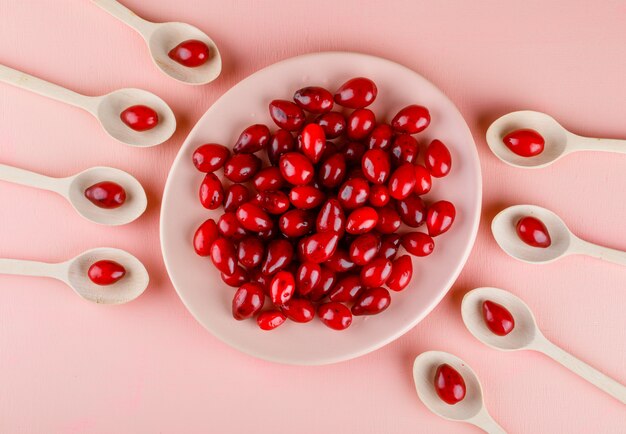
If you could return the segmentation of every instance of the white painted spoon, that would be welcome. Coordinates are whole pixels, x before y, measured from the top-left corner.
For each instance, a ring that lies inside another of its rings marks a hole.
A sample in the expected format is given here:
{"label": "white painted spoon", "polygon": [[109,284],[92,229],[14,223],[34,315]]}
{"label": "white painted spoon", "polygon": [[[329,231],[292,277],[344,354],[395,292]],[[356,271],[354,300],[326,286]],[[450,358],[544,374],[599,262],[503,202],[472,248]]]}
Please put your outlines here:
{"label": "white painted spoon", "polygon": [[[626,252],[621,251],[597,245],[583,240],[574,235],[567,227],[565,223],[554,213],[542,207],[531,205],[516,205],[503,210],[493,218],[491,227],[493,235],[497,243],[506,253],[515,258],[528,263],[549,263],[567,255],[578,254],[586,255],[606,261],[626,266]],[[526,216],[532,216],[542,221],[546,227],[551,239],[551,245],[546,248],[539,248],[528,245],[519,238],[516,231],[516,225],[519,219]]]}
{"label": "white painted spoon", "polygon": [[[145,147],[157,145],[164,142],[170,138],[176,129],[176,119],[170,107],[159,97],[144,90],[131,88],[121,89],[102,96],[86,96],[0,64],[0,81],[28,90],[33,92],[83,109],[96,117],[105,131],[113,138],[123,143],[134,146]],[[145,131],[136,131],[124,124],[120,117],[121,112],[133,105],[145,105],[156,111],[159,118],[158,124],[152,129]]]}
{"label": "white painted spoon", "polygon": [[[55,278],[67,284],[79,295],[86,300],[101,304],[122,304],[133,300],[143,293],[147,287],[149,280],[148,274],[142,263],[132,255],[120,249],[108,248],[98,248],[87,251],[68,261],[61,263],[49,263],[10,259],[0,259],[0,274],[6,274]],[[100,260],[112,260],[123,266],[126,270],[125,276],[117,282],[111,285],[103,286],[96,285],[88,278],[87,271],[91,265]]]}
{"label": "white painted spoon", "polygon": [[[138,32],[143,38],[148,46],[154,63],[162,72],[178,81],[188,84],[197,85],[209,83],[218,77],[222,68],[222,63],[220,53],[216,45],[209,36],[194,26],[184,23],[177,22],[155,23],[143,19],[115,0],[91,0],[97,5]],[[202,41],[210,48],[210,59],[203,65],[191,68],[180,64],[168,56],[169,51],[182,42],[190,39]]]}
{"label": "white painted spoon", "polygon": [[[547,339],[538,327],[531,310],[523,301],[514,295],[501,289],[488,287],[473,289],[465,295],[462,302],[462,318],[469,331],[479,340],[489,346],[504,351],[531,350],[543,353],[613,397],[626,404],[626,387],[573,356]],[[490,300],[503,306],[512,314],[515,324],[513,329],[507,336],[499,336],[493,333],[487,328],[482,315],[482,305],[485,300]]]}
{"label": "white painted spoon", "polygon": [[[0,164],[0,180],[51,191],[63,196],[75,209],[82,217],[97,223],[107,225],[120,225],[132,222],[144,213],[147,205],[147,200],[145,192],[139,181],[129,174],[121,170],[108,167],[96,167],[88,169],[74,176],[63,178],[54,178],[7,165]],[[85,197],[84,192],[87,188],[102,181],[109,181],[114,182],[122,186],[126,193],[126,200],[122,206],[114,209],[104,209],[97,206]]]}
{"label": "white painted spoon", "polygon": [[[488,129],[486,135],[486,140],[493,153],[502,161],[512,166],[522,168],[537,168],[544,167],[570,153],[578,151],[601,151],[619,153],[626,153],[626,140],[590,138],[577,135],[568,131],[549,115],[534,111],[517,111],[505,115],[494,121]],[[542,153],[533,157],[522,157],[512,152],[502,141],[503,137],[514,130],[528,128],[536,131],[545,139],[545,147]]]}
{"label": "white painted spoon", "polygon": [[[421,354],[414,360],[413,373],[415,385],[419,397],[430,411],[448,420],[466,422],[474,425],[489,433],[496,434],[505,433],[504,429],[495,422],[488,412],[484,404],[482,389],[477,376],[471,368],[461,359],[449,353],[438,351],[429,351]],[[453,405],[449,405],[440,399],[434,388],[434,381],[437,368],[442,364],[448,364],[460,373],[466,383],[466,395],[463,400]]]}

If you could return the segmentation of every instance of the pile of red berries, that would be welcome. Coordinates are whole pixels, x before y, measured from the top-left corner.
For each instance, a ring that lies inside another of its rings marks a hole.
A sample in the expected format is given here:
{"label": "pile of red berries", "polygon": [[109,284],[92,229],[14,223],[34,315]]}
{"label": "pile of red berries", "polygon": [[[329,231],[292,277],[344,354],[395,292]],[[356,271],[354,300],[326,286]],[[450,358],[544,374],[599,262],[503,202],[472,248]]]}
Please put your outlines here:
{"label": "pile of red berries", "polygon": [[[451,167],[451,155],[442,141],[434,140],[424,149],[423,165],[418,163],[419,143],[413,135],[426,129],[430,122],[430,113],[424,106],[410,105],[400,110],[389,124],[377,121],[374,113],[367,108],[377,97],[377,86],[368,78],[355,78],[346,82],[333,94],[321,87],[306,87],[295,92],[293,101],[275,100],[269,104],[270,115],[279,128],[272,134],[266,125],[257,124],[245,128],[234,145],[233,152],[220,144],[204,144],[193,153],[193,161],[198,170],[206,174],[200,188],[200,201],[205,208],[213,210],[223,207],[224,212],[217,222],[208,218],[196,231],[193,242],[197,254],[210,257],[225,283],[236,288],[232,304],[233,317],[238,320],[256,317],[259,327],[265,330],[273,329],[288,319],[297,322],[309,322],[317,315],[329,328],[342,330],[350,326],[353,315],[379,314],[391,304],[389,289],[400,292],[409,284],[413,273],[412,258],[406,254],[396,258],[400,245],[413,256],[428,256],[434,249],[433,238],[447,231],[455,219],[455,208],[449,201],[438,201],[427,205],[420,197],[431,191],[432,179],[447,176]],[[412,229],[426,224],[428,233],[415,231],[397,234],[403,223]],[[229,185],[225,186],[213,172],[222,167]],[[265,154],[269,163],[266,168],[258,154]],[[267,296],[271,301],[270,309],[262,310]],[[342,111],[331,111],[336,104],[343,107]]]}

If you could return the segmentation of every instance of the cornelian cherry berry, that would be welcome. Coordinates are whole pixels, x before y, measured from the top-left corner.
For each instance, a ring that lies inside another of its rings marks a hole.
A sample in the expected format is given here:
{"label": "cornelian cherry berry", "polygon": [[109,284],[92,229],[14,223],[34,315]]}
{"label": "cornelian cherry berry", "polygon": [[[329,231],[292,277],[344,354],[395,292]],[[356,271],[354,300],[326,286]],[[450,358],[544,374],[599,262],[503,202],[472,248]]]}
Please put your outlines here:
{"label": "cornelian cherry berry", "polygon": [[261,124],[255,124],[246,128],[240,135],[233,148],[234,153],[245,153],[249,154],[254,153],[266,147],[270,140],[270,132],[268,126]]}
{"label": "cornelian cherry berry", "polygon": [[528,216],[527,216],[522,218],[517,222],[516,231],[520,239],[527,244],[533,247],[542,248],[548,248],[551,244],[551,237],[546,227],[540,219]]}
{"label": "cornelian cherry berry", "polygon": [[377,149],[388,150],[392,145],[394,131],[388,124],[378,124],[372,131],[367,140],[367,145],[368,149]]}
{"label": "cornelian cherry berry", "polygon": [[340,302],[354,302],[364,289],[364,288],[358,276],[354,275],[348,275],[337,281],[337,283],[331,288],[329,296],[331,301]]}
{"label": "cornelian cherry berry", "polygon": [[428,232],[431,237],[435,237],[448,231],[454,222],[456,215],[456,211],[454,205],[448,201],[439,201],[432,204],[428,209],[426,220]]}
{"label": "cornelian cherry berry", "polygon": [[151,108],[144,105],[134,105],[122,111],[120,115],[121,120],[129,127],[134,130],[141,132],[149,130],[157,126],[159,120],[157,112]]}
{"label": "cornelian cherry berry", "polygon": [[419,195],[423,195],[427,193],[431,190],[432,186],[432,179],[430,173],[424,166],[420,165],[415,165],[414,169],[416,181],[414,190],[415,194]]}
{"label": "cornelian cherry berry", "polygon": [[308,294],[316,288],[320,284],[322,275],[321,274],[321,265],[311,262],[302,262],[298,268],[296,275],[296,288],[300,296],[304,296]]}
{"label": "cornelian cherry berry", "polygon": [[285,315],[281,312],[277,310],[270,310],[268,311],[261,312],[257,318],[257,323],[259,327],[263,330],[267,331],[272,330],[283,324],[287,319]]}
{"label": "cornelian cherry berry", "polygon": [[415,163],[419,154],[418,141],[412,136],[408,134],[399,134],[394,140],[390,150],[392,163],[397,166],[398,166],[404,163]]}
{"label": "cornelian cherry berry", "polygon": [[238,183],[245,182],[251,179],[259,170],[261,166],[261,160],[253,154],[234,154],[226,162],[224,168],[224,176],[231,181]]}
{"label": "cornelian cherry berry", "polygon": [[347,218],[345,229],[348,234],[362,234],[370,231],[374,229],[378,223],[379,218],[378,213],[374,208],[366,206],[353,210]]}
{"label": "cornelian cherry berry", "polygon": [[278,223],[280,231],[287,237],[295,238],[303,236],[311,232],[315,225],[315,215],[306,210],[294,209],[287,212],[280,216]]}
{"label": "cornelian cherry berry", "polygon": [[424,158],[426,167],[432,176],[438,178],[446,176],[450,172],[452,163],[450,152],[442,142],[438,140],[433,140],[426,149]]}
{"label": "cornelian cherry berry", "polygon": [[315,309],[311,301],[304,299],[299,299],[293,298],[280,307],[283,313],[291,320],[295,322],[301,323],[305,323],[313,320],[315,313]]}
{"label": "cornelian cherry berry", "polygon": [[401,236],[400,242],[406,251],[415,256],[422,257],[430,255],[433,251],[435,246],[434,241],[429,235],[421,232],[410,232]]}
{"label": "cornelian cherry berry", "polygon": [[322,127],[314,123],[312,123],[305,126],[301,134],[301,152],[310,159],[313,163],[317,163],[321,158],[326,146],[326,138]]}
{"label": "cornelian cherry berry", "polygon": [[504,136],[503,143],[514,153],[523,157],[532,157],[540,154],[544,151],[545,140],[537,131],[530,129],[520,129],[511,132]]}
{"label": "cornelian cherry berry", "polygon": [[395,291],[400,291],[406,288],[411,280],[413,273],[413,266],[411,258],[409,255],[403,255],[396,259],[392,263],[392,270],[386,282],[387,287]]}
{"label": "cornelian cherry berry", "polygon": [[332,94],[327,90],[321,87],[309,86],[311,87],[305,87],[296,91],[293,98],[296,104],[305,111],[316,114],[326,113],[332,110],[334,103]]}
{"label": "cornelian cherry berry", "polygon": [[279,127],[288,131],[292,131],[299,130],[304,123],[305,119],[304,113],[300,107],[291,101],[281,100],[273,100],[269,105],[270,115],[274,121]]}
{"label": "cornelian cherry berry", "polygon": [[273,135],[266,149],[268,157],[271,163],[276,166],[280,157],[284,154],[295,150],[295,143],[293,135],[290,132],[283,129],[279,129]]}
{"label": "cornelian cherry berry", "polygon": [[204,42],[197,40],[187,40],[182,42],[168,52],[168,57],[184,66],[192,68],[201,66],[209,60],[210,56],[210,49]]}
{"label": "cornelian cherry berry", "polygon": [[377,207],[382,207],[388,204],[391,198],[387,186],[377,184],[370,187],[369,202],[372,206]]}
{"label": "cornelian cherry berry", "polygon": [[375,115],[370,109],[357,109],[349,115],[347,122],[347,135],[350,140],[361,140],[368,136],[374,129],[376,125],[376,120]]}
{"label": "cornelian cherry berry", "polygon": [[372,80],[363,77],[359,77],[348,80],[335,92],[334,99],[336,103],[344,107],[355,109],[363,108],[371,104],[375,99],[377,95],[377,88],[375,84]]}
{"label": "cornelian cherry berry", "polygon": [[222,237],[218,237],[212,244],[210,248],[210,256],[213,263],[217,269],[227,275],[232,275],[235,271],[237,260],[237,252],[234,243],[229,239]]}
{"label": "cornelian cherry berry", "polygon": [[85,197],[96,206],[106,209],[114,209],[124,205],[126,198],[126,193],[123,187],[116,183],[109,181],[104,181],[95,184],[87,188],[84,192]]}
{"label": "cornelian cherry berry", "polygon": [[319,305],[317,312],[318,316],[325,325],[334,330],[345,330],[352,324],[352,314],[349,308],[342,304],[337,302],[329,302]]}
{"label": "cornelian cherry berry", "polygon": [[262,240],[254,236],[248,236],[239,241],[237,249],[237,258],[242,265],[249,268],[253,268],[260,265],[264,257],[265,249]]}
{"label": "cornelian cherry berry", "polygon": [[336,153],[325,159],[323,161],[318,170],[318,179],[320,183],[323,186],[330,189],[339,185],[344,179],[346,175],[346,165],[345,156],[340,153]]}
{"label": "cornelian cherry berry", "polygon": [[280,157],[279,164],[280,170],[284,178],[290,183],[294,185],[305,185],[312,181],[314,173],[314,167],[310,160],[302,154],[295,152],[291,152],[285,154]]}
{"label": "cornelian cherry berry", "polygon": [[363,174],[367,180],[375,184],[382,184],[386,182],[390,174],[391,168],[389,154],[381,149],[372,149],[365,152],[362,159],[362,166]]}
{"label": "cornelian cherry berry", "polygon": [[242,285],[235,293],[232,303],[232,315],[237,320],[243,320],[253,316],[262,309],[265,299],[265,294],[261,285],[254,282],[250,282]]}
{"label": "cornelian cherry berry", "polygon": [[417,105],[409,105],[399,111],[393,119],[391,124],[396,132],[403,133],[414,134],[423,131],[430,123],[430,113],[425,107]]}
{"label": "cornelian cherry berry", "polygon": [[466,386],[463,378],[460,373],[448,364],[439,365],[435,373],[434,386],[436,392],[440,399],[450,405],[454,405],[464,399],[466,394]]}
{"label": "cornelian cherry berry", "polygon": [[239,184],[232,184],[226,189],[224,199],[223,205],[224,211],[229,212],[236,211],[239,206],[244,203],[248,201],[250,197],[250,192],[246,186]]}
{"label": "cornelian cherry berry", "polygon": [[288,301],[289,301],[295,292],[295,278],[289,271],[280,271],[275,274],[270,283],[270,299],[275,306],[279,306],[283,305]]}
{"label": "cornelian cherry berry", "polygon": [[206,173],[215,171],[223,166],[230,155],[230,151],[225,146],[217,144],[210,143],[202,145],[195,150],[192,157],[194,166],[200,171]]}
{"label": "cornelian cherry berry", "polygon": [[282,239],[274,239],[268,244],[266,257],[261,268],[263,274],[270,276],[287,267],[291,264],[293,257],[293,246],[289,241]]}
{"label": "cornelian cherry berry", "polygon": [[345,117],[341,113],[335,112],[329,112],[318,117],[315,122],[321,126],[325,133],[327,139],[333,139],[338,137],[342,135],[347,127],[347,123]]}
{"label": "cornelian cherry berry", "polygon": [[504,306],[489,300],[483,301],[482,308],[483,318],[488,328],[495,334],[499,336],[504,336],[509,334],[514,329],[515,325],[514,317]]}
{"label": "cornelian cherry berry", "polygon": [[374,287],[383,286],[391,274],[392,269],[392,265],[390,261],[384,258],[377,258],[361,268],[360,279],[362,284],[366,287]]}
{"label": "cornelian cherry berry", "polygon": [[194,251],[200,256],[209,256],[211,246],[215,240],[220,236],[216,222],[212,219],[208,219],[200,225],[196,231],[193,238]]}
{"label": "cornelian cherry berry", "polygon": [[200,201],[205,208],[212,210],[216,209],[223,204],[224,193],[221,181],[219,179],[214,173],[207,173],[201,184],[199,192]]}
{"label": "cornelian cherry berry", "polygon": [[222,272],[221,271],[220,275],[223,281],[229,286],[238,288],[245,283],[249,281],[248,274],[247,270],[240,266],[237,266],[234,273],[232,275],[228,275]]}
{"label": "cornelian cherry berry", "polygon": [[97,285],[104,286],[114,284],[125,276],[126,272],[125,268],[120,264],[111,260],[101,260],[92,264],[88,269],[87,274],[90,280]]}
{"label": "cornelian cherry berry", "polygon": [[374,315],[380,313],[388,308],[391,302],[391,297],[387,289],[380,287],[370,288],[363,291],[356,300],[351,309],[352,314],[356,316],[365,315]]}

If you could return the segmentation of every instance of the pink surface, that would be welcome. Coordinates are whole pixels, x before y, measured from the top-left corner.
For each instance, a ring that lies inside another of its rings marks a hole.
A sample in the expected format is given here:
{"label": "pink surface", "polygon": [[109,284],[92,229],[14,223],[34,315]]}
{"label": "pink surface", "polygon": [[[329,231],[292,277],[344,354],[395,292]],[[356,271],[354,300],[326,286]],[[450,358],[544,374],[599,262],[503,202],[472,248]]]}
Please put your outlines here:
{"label": "pink surface", "polygon": [[[271,432],[321,432],[335,430],[358,433],[479,432],[474,428],[445,421],[429,413],[416,397],[411,378],[411,363],[416,354],[429,349],[448,350],[465,359],[482,379],[487,404],[495,418],[510,432],[624,432],[624,406],[539,354],[500,353],[477,342],[462,325],[459,310],[462,295],[475,286],[492,285],[511,290],[529,304],[548,338],[625,384],[626,380],[625,268],[585,258],[568,258],[549,266],[519,264],[499,250],[489,232],[489,220],[501,207],[526,202],[547,206],[562,216],[578,236],[626,250],[625,157],[599,154],[573,155],[544,170],[525,171],[508,167],[491,155],[483,138],[489,122],[505,112],[525,108],[544,110],[579,134],[626,137],[626,49],[626,6],[620,2],[531,2],[478,6],[467,2],[443,2],[429,6],[408,2],[318,2],[314,12],[307,2],[256,2],[152,1],[128,0],[124,3],[149,19],[187,21],[207,31],[220,47],[226,68],[216,83],[198,88],[176,83],[155,70],[139,37],[91,3],[80,0],[37,3],[0,0],[0,62],[87,93],[100,94],[119,87],[135,86],[159,93],[178,114],[179,128],[173,139],[156,149],[132,149],[112,141],[85,112],[0,84],[0,162],[63,177],[94,165],[109,165],[130,171],[146,186],[150,202],[146,215],[121,229],[100,227],[80,219],[62,199],[51,194],[7,184],[0,185],[0,256],[54,261],[66,259],[87,248],[103,245],[128,249],[145,263],[153,280],[147,293],[127,306],[107,307],[85,303],[61,283],[40,279],[0,276],[0,432],[17,433]],[[474,252],[452,292],[419,326],[394,343],[370,355],[338,365],[315,368],[278,366],[242,355],[211,336],[188,314],[168,281],[160,255],[158,235],[159,200],[169,167],[187,132],[213,101],[232,85],[259,68],[293,55],[322,50],[353,50],[386,57],[418,71],[446,92],[461,110],[472,129],[481,155],[484,181],[484,215]]]}

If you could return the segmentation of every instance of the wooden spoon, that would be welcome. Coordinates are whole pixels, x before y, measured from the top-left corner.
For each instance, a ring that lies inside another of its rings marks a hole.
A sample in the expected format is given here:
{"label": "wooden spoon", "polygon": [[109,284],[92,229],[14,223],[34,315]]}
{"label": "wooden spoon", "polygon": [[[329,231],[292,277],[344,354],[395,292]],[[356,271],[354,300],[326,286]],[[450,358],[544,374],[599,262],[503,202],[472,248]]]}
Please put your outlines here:
{"label": "wooden spoon", "polygon": [[[147,205],[146,193],[140,183],[131,175],[121,170],[108,167],[96,167],[88,169],[76,175],[65,178],[54,178],[7,165],[0,164],[0,180],[51,191],[63,196],[75,209],[82,217],[97,223],[107,225],[120,225],[132,222],[144,213]],[[109,181],[114,182],[122,186],[126,193],[126,200],[122,206],[114,209],[104,209],[95,205],[85,197],[84,192],[87,188],[102,181]]]}
{"label": "wooden spoon", "polygon": [[[515,258],[528,263],[549,263],[567,255],[578,254],[586,255],[621,265],[626,265],[626,252],[621,251],[597,245],[583,240],[574,235],[567,227],[565,223],[554,213],[542,207],[531,205],[516,205],[505,209],[494,217],[491,227],[494,238],[498,244],[506,253]],[[524,243],[517,234],[516,225],[519,219],[526,216],[531,216],[541,220],[546,227],[551,239],[551,245],[546,248],[537,248]]]}
{"label": "wooden spoon", "polygon": [[[570,132],[560,125],[557,121],[547,114],[535,111],[517,111],[505,115],[494,121],[488,129],[486,135],[486,140],[493,153],[502,161],[512,166],[522,168],[537,168],[544,167],[570,153],[578,151],[601,151],[619,153],[626,153],[626,140],[590,138],[577,135]],[[545,148],[540,154],[533,157],[522,157],[512,152],[503,142],[503,137],[516,129],[532,129],[538,132],[545,140]]]}
{"label": "wooden spoon", "polygon": [[[98,119],[105,131],[112,137],[121,142],[132,146],[145,147],[157,145],[164,142],[170,138],[176,129],[176,122],[174,114],[168,105],[159,97],[144,90],[131,88],[121,89],[103,96],[86,96],[0,64],[0,81],[16,86],[59,101],[84,109]],[[136,131],[124,124],[120,117],[121,112],[133,105],[145,105],[156,111],[160,120],[154,128],[144,131]]]}
{"label": "wooden spoon", "polygon": [[[471,368],[461,359],[449,353],[438,351],[429,351],[421,354],[414,360],[413,373],[415,385],[419,397],[430,411],[448,420],[470,423],[492,434],[505,433],[504,429],[495,422],[488,412],[484,403],[482,389],[477,376]],[[466,394],[463,400],[453,405],[448,404],[440,399],[434,388],[435,372],[440,364],[447,364],[453,367],[463,378],[466,385]]]}
{"label": "wooden spoon", "polygon": [[[147,287],[149,280],[148,274],[142,263],[132,255],[120,249],[108,248],[99,248],[87,251],[68,261],[61,263],[49,263],[10,259],[0,259],[0,274],[6,274],[45,277],[55,278],[67,284],[79,295],[86,300],[101,304],[122,304],[133,300],[143,293]],[[123,266],[126,270],[126,275],[116,283],[106,286],[100,286],[93,283],[89,278],[87,272],[90,266],[100,260],[112,260]]]}
{"label": "wooden spoon", "polygon": [[[216,45],[209,36],[194,26],[181,22],[154,23],[141,18],[133,12],[115,0],[91,0],[97,5],[132,28],[140,34],[148,45],[152,59],[156,66],[167,75],[183,83],[194,85],[206,84],[216,79],[221,72],[222,64],[220,53]],[[190,39],[201,41],[209,47],[210,57],[209,61],[200,66],[191,68],[183,65],[175,61],[168,56],[169,51],[182,42]]]}
{"label": "wooden spoon", "polygon": [[[545,354],[602,390],[620,401],[626,405],[626,387],[578,359],[548,340],[541,332],[529,307],[520,299],[514,295],[501,289],[489,287],[473,289],[465,295],[462,302],[462,318],[467,328],[476,338],[490,347],[505,351],[528,350],[538,351]],[[499,336],[490,331],[484,321],[482,314],[482,305],[487,299],[503,306],[512,314],[515,322],[513,330],[505,336]]]}

